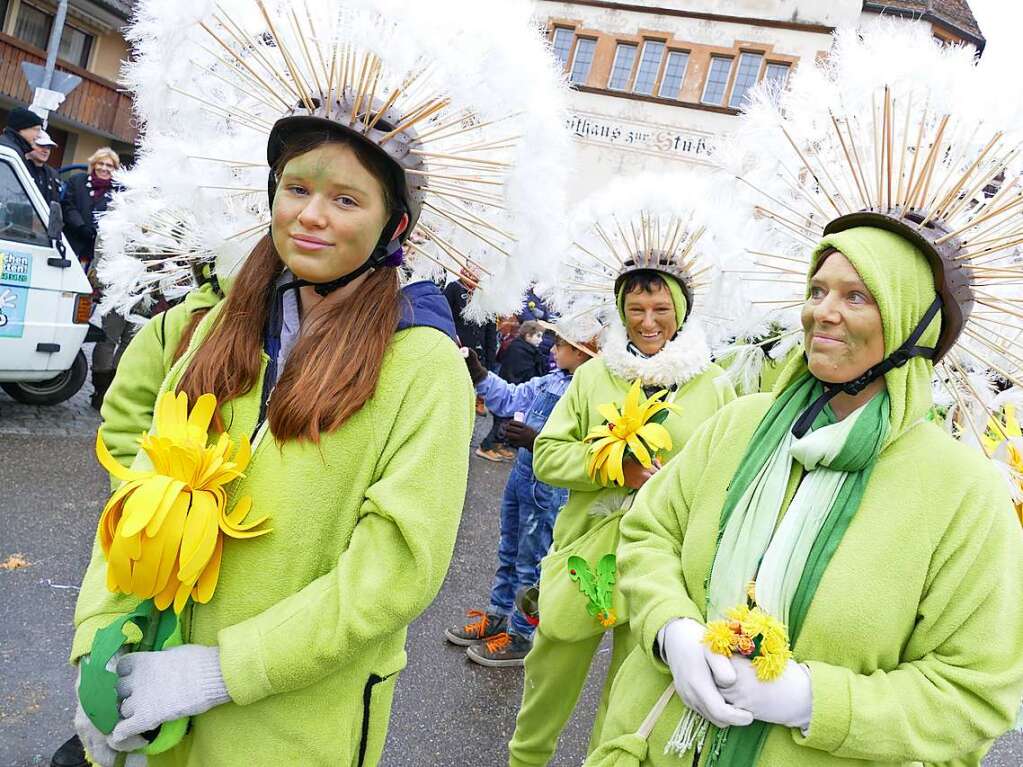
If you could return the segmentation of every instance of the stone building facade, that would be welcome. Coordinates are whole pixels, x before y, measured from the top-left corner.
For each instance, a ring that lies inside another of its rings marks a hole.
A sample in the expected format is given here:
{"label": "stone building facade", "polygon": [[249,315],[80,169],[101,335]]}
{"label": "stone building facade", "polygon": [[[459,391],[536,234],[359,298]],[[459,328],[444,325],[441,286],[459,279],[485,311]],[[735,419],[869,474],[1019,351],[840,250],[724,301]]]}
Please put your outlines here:
{"label": "stone building facade", "polygon": [[615,176],[682,166],[697,169],[708,165],[711,139],[733,127],[748,89],[764,78],[783,88],[792,71],[802,63],[827,54],[835,27],[862,24],[882,13],[913,23],[925,24],[944,42],[971,45],[980,53],[985,41],[965,0],[889,0],[883,3],[858,0],[660,0],[653,2],[613,2],[606,0],[536,0],[535,14],[546,26],[552,47],[562,62],[573,89],[567,125],[576,138],[577,162],[573,196],[581,196]]}

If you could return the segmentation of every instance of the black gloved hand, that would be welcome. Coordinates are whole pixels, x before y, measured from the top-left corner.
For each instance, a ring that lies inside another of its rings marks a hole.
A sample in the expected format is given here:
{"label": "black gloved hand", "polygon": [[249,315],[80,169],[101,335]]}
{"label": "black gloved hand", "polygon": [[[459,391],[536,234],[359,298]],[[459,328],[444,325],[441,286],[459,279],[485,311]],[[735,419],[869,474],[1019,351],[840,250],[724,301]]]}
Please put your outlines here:
{"label": "black gloved hand", "polygon": [[481,362],[476,352],[472,348],[464,347],[463,352],[466,364],[473,386],[476,386],[486,379],[488,372]]}
{"label": "black gloved hand", "polygon": [[535,440],[537,436],[537,431],[521,422],[512,420],[508,422],[506,426],[506,440],[509,445],[516,447],[522,447],[532,452]]}

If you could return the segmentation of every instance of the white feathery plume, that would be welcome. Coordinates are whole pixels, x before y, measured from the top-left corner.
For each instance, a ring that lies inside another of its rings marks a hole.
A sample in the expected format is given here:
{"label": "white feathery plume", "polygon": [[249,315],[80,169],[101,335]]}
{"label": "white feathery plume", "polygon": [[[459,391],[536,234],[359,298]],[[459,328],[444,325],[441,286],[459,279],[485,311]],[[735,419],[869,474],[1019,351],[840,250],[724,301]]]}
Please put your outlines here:
{"label": "white feathery plume", "polygon": [[756,88],[735,132],[716,147],[715,161],[744,188],[738,199],[769,223],[781,240],[773,257],[757,256],[757,268],[773,273],[791,269],[791,288],[775,300],[799,303],[806,288],[796,277],[806,274],[809,255],[829,221],[862,210],[880,211],[920,230],[932,222],[945,228],[936,241],[957,248],[954,258],[967,275],[976,302],[956,346],[939,363],[935,381],[935,399],[948,413],[948,428],[968,442],[983,446],[988,412],[995,406],[990,382],[997,378],[1017,387],[1023,380],[1023,259],[1019,256],[1023,240],[1023,133],[1019,129],[1023,96],[977,69],[972,50],[938,45],[924,26],[880,20],[864,29],[841,29],[834,36],[834,46],[822,62],[797,68],[786,91],[778,94],[763,86]]}
{"label": "white feathery plume", "polygon": [[547,294],[561,315],[559,325],[574,341],[594,338],[619,321],[612,288],[625,262],[643,251],[666,252],[686,275],[686,282],[696,295],[689,322],[702,326],[710,344],[716,343],[730,332],[745,303],[737,282],[722,266],[741,262],[745,258],[735,234],[739,228],[734,218],[720,214],[727,206],[722,185],[713,179],[686,174],[643,174],[618,180],[580,202],[572,211],[566,237],[559,246],[562,252],[558,274]]}
{"label": "white feathery plume", "polygon": [[[405,254],[414,279],[469,267],[482,278],[469,311],[480,316],[514,310],[527,284],[543,272],[561,226],[569,140],[563,129],[563,76],[523,0],[482,7],[467,0],[439,0],[416,4],[386,0],[198,0],[176,3],[142,0],[127,36],[136,54],[124,67],[123,80],[136,95],[135,110],[144,130],[137,166],[118,177],[127,188],[101,225],[106,251],[114,254],[101,265],[101,278],[112,284],[105,304],[125,308],[160,282],[150,272],[167,271],[162,280],[187,274],[196,261],[210,262],[227,251],[251,249],[268,217],[266,147],[270,126],[295,108],[329,101],[325,94],[347,92],[367,118],[388,108],[419,135],[411,147],[423,163],[408,176],[410,184],[428,188],[418,228]],[[149,210],[179,223],[187,253],[165,266],[151,259],[145,271],[124,261],[153,249],[161,233]]]}

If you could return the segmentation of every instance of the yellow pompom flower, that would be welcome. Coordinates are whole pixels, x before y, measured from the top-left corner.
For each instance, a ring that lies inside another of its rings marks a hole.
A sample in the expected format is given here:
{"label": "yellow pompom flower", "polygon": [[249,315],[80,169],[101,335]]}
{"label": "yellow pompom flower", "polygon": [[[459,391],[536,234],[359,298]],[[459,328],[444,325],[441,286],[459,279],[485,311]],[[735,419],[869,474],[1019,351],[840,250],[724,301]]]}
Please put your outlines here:
{"label": "yellow pompom flower", "polygon": [[742,605],[726,611],[726,619],[709,622],[703,641],[714,653],[730,657],[737,652],[752,660],[758,678],[762,681],[773,681],[783,672],[788,661],[792,657],[786,627],[779,621],[757,606]]}
{"label": "yellow pompom flower", "polygon": [[124,481],[105,506],[99,522],[98,537],[107,562],[107,586],[111,591],[134,595],[142,599],[153,598],[157,609],[164,610],[171,606],[179,615],[190,597],[201,604],[210,601],[219,577],[224,535],[239,539],[261,536],[270,529],[254,529],[267,518],[245,521],[251,507],[251,497],[242,497],[228,514],[228,497],[224,486],[241,476],[252,455],[248,440],[242,439],[235,451],[232,438],[223,432],[214,444],[207,445],[209,425],[218,405],[212,394],[200,396],[189,414],[187,394],[166,392],[158,401],[154,418],[154,433],[143,435],[139,443],[154,467],[149,472],[126,469],[112,457],[98,432],[95,449],[100,463],[113,476]]}
{"label": "yellow pompom flower", "polygon": [[658,452],[672,449],[671,436],[667,429],[655,420],[663,411],[678,410],[674,405],[661,401],[667,394],[666,390],[659,391],[648,398],[643,397],[641,383],[637,379],[630,389],[621,410],[613,403],[606,403],[598,406],[598,411],[605,419],[605,423],[590,430],[583,441],[592,442],[587,470],[592,480],[599,476],[602,483],[624,486],[625,481],[622,463],[626,456],[626,450],[645,468],[650,468]]}
{"label": "yellow pompom flower", "polygon": [[731,657],[733,649],[736,645],[737,636],[730,626],[726,621],[713,621],[707,624],[703,641],[709,648],[712,652],[727,657]]}
{"label": "yellow pompom flower", "polygon": [[766,653],[761,647],[761,651],[752,659],[752,664],[756,672],[757,677],[760,681],[769,682],[777,678],[783,673],[791,654],[787,650],[782,653]]}

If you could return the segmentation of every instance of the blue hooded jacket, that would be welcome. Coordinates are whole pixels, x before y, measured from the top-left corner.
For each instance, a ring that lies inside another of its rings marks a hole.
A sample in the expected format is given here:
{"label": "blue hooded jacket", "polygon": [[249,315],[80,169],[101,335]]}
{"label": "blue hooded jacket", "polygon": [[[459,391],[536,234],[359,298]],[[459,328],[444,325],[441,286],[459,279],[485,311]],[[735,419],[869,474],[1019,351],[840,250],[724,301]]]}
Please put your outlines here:
{"label": "blue hooded jacket", "polygon": [[404,300],[402,304],[402,315],[396,330],[401,330],[413,327],[431,327],[443,332],[455,342],[457,335],[454,320],[448,301],[436,284],[427,280],[407,284],[402,290]]}

